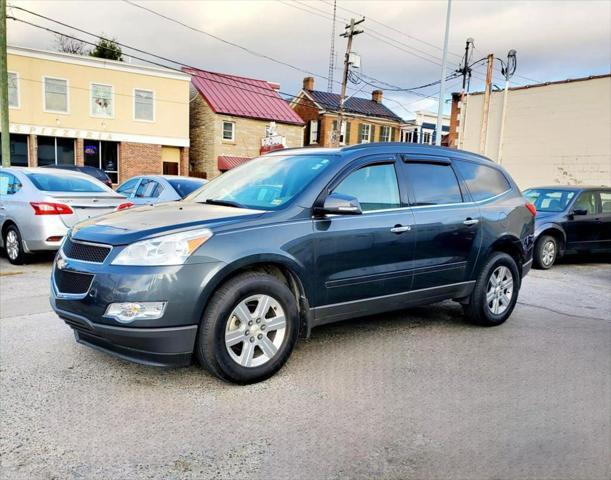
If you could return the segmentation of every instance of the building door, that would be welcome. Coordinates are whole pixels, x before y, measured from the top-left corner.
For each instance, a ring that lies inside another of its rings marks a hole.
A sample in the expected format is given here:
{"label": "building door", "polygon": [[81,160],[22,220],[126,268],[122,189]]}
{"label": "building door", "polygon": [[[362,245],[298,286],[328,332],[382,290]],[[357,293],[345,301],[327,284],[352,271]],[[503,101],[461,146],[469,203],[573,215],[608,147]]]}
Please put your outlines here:
{"label": "building door", "polygon": [[84,164],[90,166],[104,170],[114,184],[120,183],[118,173],[119,169],[118,146],[117,142],[90,140],[84,140]]}
{"label": "building door", "polygon": [[161,150],[162,170],[164,175],[179,175],[180,167],[180,147],[169,147],[163,146]]}

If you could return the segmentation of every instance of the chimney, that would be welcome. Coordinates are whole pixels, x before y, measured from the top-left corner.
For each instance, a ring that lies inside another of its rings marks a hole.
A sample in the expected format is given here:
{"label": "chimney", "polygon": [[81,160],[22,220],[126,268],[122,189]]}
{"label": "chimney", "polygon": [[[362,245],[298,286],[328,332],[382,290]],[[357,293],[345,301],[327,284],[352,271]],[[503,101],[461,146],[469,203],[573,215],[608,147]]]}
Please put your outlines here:
{"label": "chimney", "polygon": [[372,101],[376,102],[377,103],[382,103],[383,95],[383,91],[381,90],[375,90],[373,91],[372,92]]}
{"label": "chimney", "polygon": [[310,77],[305,77],[303,81],[303,89],[306,90],[314,90],[314,77],[308,76]]}

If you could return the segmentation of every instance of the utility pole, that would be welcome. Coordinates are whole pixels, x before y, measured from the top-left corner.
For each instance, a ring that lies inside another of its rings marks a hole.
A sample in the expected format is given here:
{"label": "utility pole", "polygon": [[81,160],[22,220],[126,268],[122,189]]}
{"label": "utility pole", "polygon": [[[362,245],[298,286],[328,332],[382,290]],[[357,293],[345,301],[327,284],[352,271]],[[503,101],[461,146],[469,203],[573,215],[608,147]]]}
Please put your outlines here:
{"label": "utility pole", "polygon": [[332,132],[332,142],[333,146],[339,146],[341,139],[340,140],[343,125],[344,107],[348,77],[351,61],[350,57],[352,45],[353,37],[363,32],[364,31],[355,29],[355,26],[364,22],[366,18],[356,21],[352,17],[349,25],[346,25],[346,30],[343,34],[339,35],[348,39],[346,52],[344,62],[344,67],[341,90],[339,110],[338,114],[337,131]]}
{"label": "utility pole", "polygon": [[443,132],[443,115],[444,107],[445,87],[447,63],[448,45],[449,30],[450,26],[451,6],[451,0],[448,0],[447,6],[446,21],[444,40],[443,54],[442,58],[441,79],[437,120],[436,131],[435,145],[440,146],[441,144]]}
{"label": "utility pole", "polygon": [[0,129],[2,133],[1,138],[2,167],[10,167],[10,145],[9,122],[8,93],[7,49],[6,22],[6,0],[0,0],[0,116],[1,118]]}
{"label": "utility pole", "polygon": [[461,129],[460,142],[458,142],[458,148],[462,148],[464,141],[464,136],[465,132],[467,107],[466,96],[466,89],[471,76],[471,70],[469,63],[472,49],[474,46],[474,39],[470,37],[466,39],[465,52],[462,68],[458,71],[462,74],[462,85],[460,97],[460,117],[462,117],[462,121],[460,121]]}
{"label": "utility pole", "polygon": [[487,138],[488,122],[492,81],[493,73],[493,69],[494,55],[490,53],[487,57],[487,68],[485,89],[483,105],[483,110],[480,135],[480,144],[479,153],[485,155],[487,146]]}
{"label": "utility pole", "polygon": [[503,103],[499,138],[497,162],[502,165],[502,150],[504,135],[508,95],[509,82],[517,67],[516,50],[512,49],[508,51],[507,64],[503,66],[502,72],[505,78],[505,83]]}

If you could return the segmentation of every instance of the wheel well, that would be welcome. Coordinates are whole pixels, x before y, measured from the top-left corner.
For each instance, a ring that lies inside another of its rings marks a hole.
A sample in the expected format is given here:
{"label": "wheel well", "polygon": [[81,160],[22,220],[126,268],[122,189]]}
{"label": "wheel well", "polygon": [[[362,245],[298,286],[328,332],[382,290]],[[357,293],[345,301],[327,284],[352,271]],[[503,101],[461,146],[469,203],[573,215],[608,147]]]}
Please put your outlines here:
{"label": "wheel well", "polygon": [[300,320],[300,336],[308,338],[310,329],[310,310],[308,301],[301,281],[295,273],[284,265],[277,263],[264,262],[266,263],[251,264],[238,269],[234,271],[222,280],[215,289],[216,290],[223,284],[240,274],[247,272],[256,272],[265,273],[275,277],[289,288],[293,294],[296,300],[299,312]]}
{"label": "wheel well", "polygon": [[540,233],[538,237],[539,238],[540,238],[545,235],[551,236],[557,241],[559,249],[559,251],[563,251],[565,247],[565,241],[564,237],[560,231],[558,229],[554,228],[548,228]]}
{"label": "wheel well", "polygon": [[2,225],[1,232],[2,237],[3,241],[5,236],[7,232],[7,231],[10,226],[15,226],[16,228],[16,224],[13,221],[9,220],[8,220]]}
{"label": "wheel well", "polygon": [[515,262],[521,277],[524,260],[522,253],[520,249],[513,240],[509,239],[505,239],[499,241],[492,246],[491,252],[502,252],[507,254],[511,256]]}

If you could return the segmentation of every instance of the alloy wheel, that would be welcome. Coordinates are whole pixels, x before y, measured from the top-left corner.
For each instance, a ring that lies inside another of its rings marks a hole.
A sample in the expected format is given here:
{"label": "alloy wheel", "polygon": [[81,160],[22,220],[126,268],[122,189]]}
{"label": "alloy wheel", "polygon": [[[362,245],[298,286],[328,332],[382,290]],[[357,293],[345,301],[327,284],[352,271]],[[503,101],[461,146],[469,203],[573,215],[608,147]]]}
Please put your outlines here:
{"label": "alloy wheel", "polygon": [[6,251],[8,256],[11,260],[16,260],[19,255],[19,240],[17,234],[14,230],[10,230],[7,234],[5,242]]}
{"label": "alloy wheel", "polygon": [[545,243],[542,248],[541,252],[541,262],[546,266],[550,266],[554,262],[556,254],[556,247],[554,242],[550,240]]}
{"label": "alloy wheel", "polygon": [[486,299],[486,303],[490,311],[495,315],[502,315],[509,307],[513,294],[513,277],[510,269],[502,265],[496,268],[492,273],[488,281]]}
{"label": "alloy wheel", "polygon": [[230,356],[235,362],[244,367],[258,367],[268,362],[276,355],[284,340],[286,331],[286,318],[285,313],[278,301],[271,296],[262,294],[251,296],[241,301],[233,310],[227,321],[225,332],[225,345]]}

